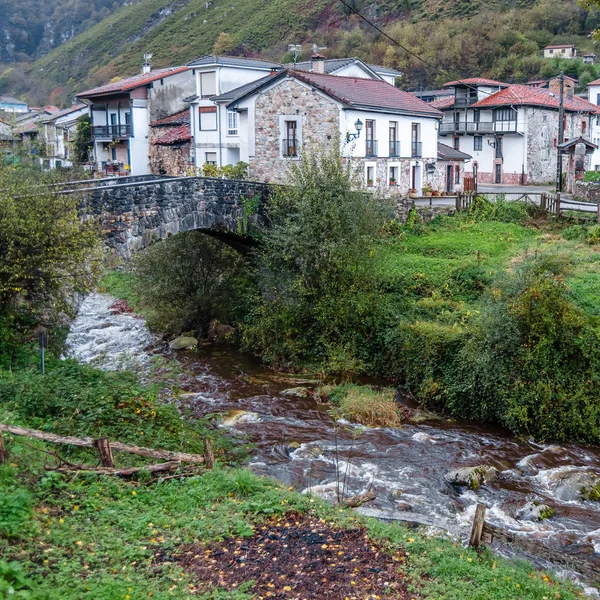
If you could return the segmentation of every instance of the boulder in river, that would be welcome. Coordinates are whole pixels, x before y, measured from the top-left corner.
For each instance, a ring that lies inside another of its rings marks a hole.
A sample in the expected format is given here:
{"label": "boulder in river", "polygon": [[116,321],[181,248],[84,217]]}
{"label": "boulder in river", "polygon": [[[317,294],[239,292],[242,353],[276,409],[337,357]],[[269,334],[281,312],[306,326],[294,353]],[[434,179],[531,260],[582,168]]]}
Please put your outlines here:
{"label": "boulder in river", "polygon": [[572,471],[567,473],[558,480],[554,490],[558,498],[564,501],[591,500],[600,500],[600,478],[592,472],[586,471]]}
{"label": "boulder in river", "polygon": [[486,465],[480,465],[478,466],[458,468],[448,472],[444,476],[445,481],[454,485],[469,487],[471,489],[476,490],[483,484],[493,481],[498,476],[498,470],[494,467]]}
{"label": "boulder in river", "polygon": [[546,504],[536,501],[528,501],[522,508],[517,511],[516,516],[518,520],[537,521],[542,521],[555,515],[555,510]]}
{"label": "boulder in river", "polygon": [[304,387],[293,387],[295,388],[290,388],[282,391],[281,394],[288,397],[307,398],[311,397],[312,395],[311,391]]}
{"label": "boulder in river", "polygon": [[169,345],[172,350],[183,350],[190,349],[198,345],[198,340],[193,337],[182,336],[173,340]]}

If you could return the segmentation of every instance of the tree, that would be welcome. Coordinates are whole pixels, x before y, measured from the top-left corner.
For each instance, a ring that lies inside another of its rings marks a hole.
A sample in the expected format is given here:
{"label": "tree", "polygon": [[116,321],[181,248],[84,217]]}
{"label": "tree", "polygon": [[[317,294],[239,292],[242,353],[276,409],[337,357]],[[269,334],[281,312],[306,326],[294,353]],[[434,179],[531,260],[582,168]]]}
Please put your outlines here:
{"label": "tree", "polygon": [[83,164],[90,162],[90,153],[93,147],[91,134],[92,128],[91,119],[89,115],[85,115],[78,119],[76,129],[75,138],[73,142],[73,152],[76,163]]}
{"label": "tree", "polygon": [[[98,235],[93,222],[80,220],[78,212],[79,199],[71,195],[60,195],[47,186],[51,176],[56,182],[56,174],[50,175],[31,174],[26,170],[0,166],[0,284],[0,339],[3,329],[10,328],[12,339],[16,344],[29,329],[39,323],[49,326],[57,322],[62,314],[75,312],[75,296],[88,292],[93,286],[99,265]],[[5,339],[3,349],[7,351]]]}
{"label": "tree", "polygon": [[242,329],[246,346],[270,362],[284,365],[310,363],[323,365],[326,370],[348,372],[362,370],[361,357],[374,330],[373,321],[376,317],[380,296],[373,263],[374,247],[386,215],[384,203],[355,188],[353,171],[344,162],[337,148],[332,151],[305,155],[299,164],[291,166],[285,186],[278,189],[270,200],[267,213],[270,224],[261,237],[262,244],[255,257],[256,275],[258,290],[253,309]]}
{"label": "tree", "polygon": [[232,51],[234,47],[234,43],[232,38],[230,34],[225,32],[221,32],[218,37],[213,47],[213,55],[222,55],[227,54]]}

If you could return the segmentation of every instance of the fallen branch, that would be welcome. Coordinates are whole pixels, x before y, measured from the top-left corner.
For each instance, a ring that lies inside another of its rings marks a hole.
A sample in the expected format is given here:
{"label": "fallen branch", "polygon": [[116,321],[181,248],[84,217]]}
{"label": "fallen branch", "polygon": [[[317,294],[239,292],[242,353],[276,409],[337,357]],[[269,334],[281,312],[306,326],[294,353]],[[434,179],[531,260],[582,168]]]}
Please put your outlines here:
{"label": "fallen branch", "polygon": [[343,505],[349,508],[356,508],[361,506],[368,502],[373,501],[376,497],[376,493],[373,489],[369,489],[367,492],[349,498],[344,501]]}
{"label": "fallen branch", "polygon": [[[113,451],[125,452],[151,458],[164,459],[170,461],[175,461],[199,464],[204,463],[205,459],[201,455],[141,447],[111,441],[110,446]],[[97,448],[97,441],[92,438],[80,438],[69,436],[63,436],[37,430],[0,424],[0,432],[6,432],[15,435],[29,437],[42,440],[51,443],[72,445],[82,447]]]}
{"label": "fallen branch", "polygon": [[158,464],[127,468],[87,467],[83,465],[63,466],[48,469],[60,472],[84,471],[91,473],[123,477],[127,477],[138,473],[141,471],[147,471],[152,473],[157,472],[171,471],[181,467],[181,462],[177,461],[162,463]]}

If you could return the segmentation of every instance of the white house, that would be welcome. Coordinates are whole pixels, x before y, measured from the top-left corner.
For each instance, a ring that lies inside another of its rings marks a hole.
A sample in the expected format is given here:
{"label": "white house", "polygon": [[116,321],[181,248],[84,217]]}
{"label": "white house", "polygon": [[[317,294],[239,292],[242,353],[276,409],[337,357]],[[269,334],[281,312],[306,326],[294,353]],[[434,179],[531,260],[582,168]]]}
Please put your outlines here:
{"label": "white house", "polygon": [[[590,163],[590,169],[600,171],[600,115],[596,115],[592,120],[590,136],[591,141],[599,148],[595,150],[591,156]],[[588,101],[593,104],[600,107],[600,79],[588,83]]]}
{"label": "white house", "polygon": [[40,125],[46,152],[40,159],[41,164],[44,169],[53,169],[59,167],[69,167],[73,165],[72,158],[72,142],[74,141],[78,120],[89,113],[89,107],[85,104],[77,104],[67,109],[39,118]]}
{"label": "white house", "polygon": [[[472,155],[473,161],[467,165],[467,172],[473,172],[479,183],[496,184],[547,184],[555,180],[558,151],[559,124],[558,120],[559,102],[557,94],[553,90],[522,85],[512,85],[480,78],[471,78],[448,83],[445,87],[454,88],[454,98],[447,98],[431,103],[444,112],[444,118],[440,127],[440,135],[454,148]],[[562,124],[565,141],[582,136],[589,140],[592,121],[600,112],[597,107],[582,99],[575,96],[565,98],[565,118]]]}
{"label": "white house", "polygon": [[104,175],[144,175],[150,173],[149,164],[149,126],[151,122],[174,113],[187,107],[183,99],[193,93],[196,88],[196,83],[191,68],[184,66],[150,71],[146,64],[144,73],[80,93],[76,97],[89,105],[92,124],[92,134],[96,167]]}
{"label": "white house", "polygon": [[226,111],[238,113],[241,159],[249,163],[251,174],[259,180],[277,182],[283,180],[288,165],[299,158],[303,150],[341,143],[343,155],[355,165],[366,185],[404,193],[413,187],[419,192],[434,174],[438,157],[437,130],[442,113],[408,93],[400,90],[382,80],[322,74],[318,65],[312,72],[289,70],[277,72],[252,84],[215,99],[217,104],[225,103]]}
{"label": "white house", "polygon": [[577,55],[577,51],[575,46],[571,44],[560,44],[556,45],[549,45],[544,48],[544,58],[553,59],[551,58],[570,59],[574,59]]}
{"label": "white house", "polygon": [[11,97],[5,96],[0,96],[0,112],[4,111],[8,113],[28,113],[29,109],[27,103],[23,101]]}
{"label": "white house", "polygon": [[[394,86],[398,78],[402,77],[402,73],[392,68],[364,63],[358,58],[354,58],[325,59],[320,55],[314,55],[322,59],[320,64],[319,71],[331,75],[372,79],[380,79],[386,82]],[[310,72],[314,72],[314,56],[312,61],[304,61],[293,64],[288,64],[282,65],[289,69]]]}
{"label": "white house", "polygon": [[240,126],[237,113],[227,111],[222,103],[215,103],[214,99],[263,78],[272,72],[281,68],[281,64],[255,59],[209,55],[198,59],[188,64],[195,78],[195,95],[188,99],[191,109],[191,128],[194,139],[193,150],[195,167],[201,167],[207,163],[219,166],[235,164],[241,160],[241,143]]}

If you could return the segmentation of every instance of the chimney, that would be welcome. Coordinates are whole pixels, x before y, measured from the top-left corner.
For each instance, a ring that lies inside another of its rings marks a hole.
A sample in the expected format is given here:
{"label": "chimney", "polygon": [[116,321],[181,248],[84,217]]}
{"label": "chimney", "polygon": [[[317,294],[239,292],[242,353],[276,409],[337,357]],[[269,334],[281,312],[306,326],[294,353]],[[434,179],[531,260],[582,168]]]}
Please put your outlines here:
{"label": "chimney", "polygon": [[313,73],[320,74],[325,74],[325,57],[320,54],[313,54],[311,58],[311,69]]}
{"label": "chimney", "polygon": [[150,73],[151,69],[151,62],[152,54],[144,54],[144,62],[142,66],[142,73],[145,74]]}

